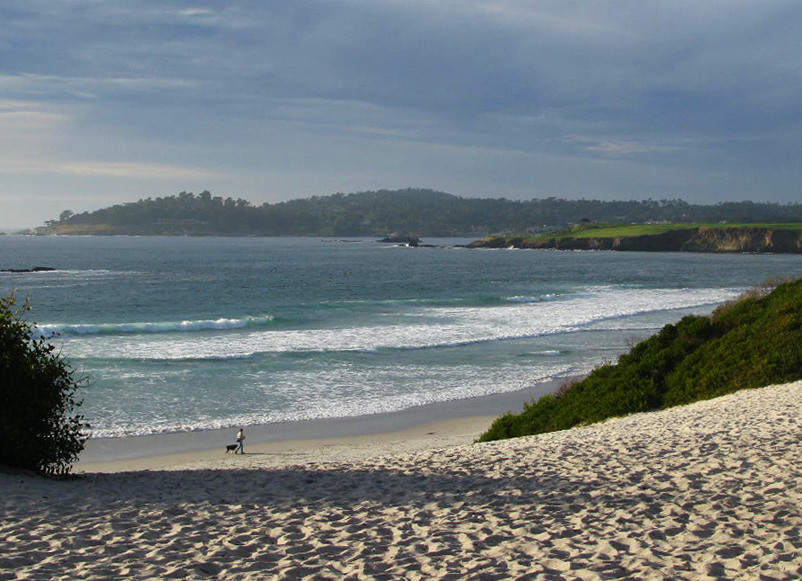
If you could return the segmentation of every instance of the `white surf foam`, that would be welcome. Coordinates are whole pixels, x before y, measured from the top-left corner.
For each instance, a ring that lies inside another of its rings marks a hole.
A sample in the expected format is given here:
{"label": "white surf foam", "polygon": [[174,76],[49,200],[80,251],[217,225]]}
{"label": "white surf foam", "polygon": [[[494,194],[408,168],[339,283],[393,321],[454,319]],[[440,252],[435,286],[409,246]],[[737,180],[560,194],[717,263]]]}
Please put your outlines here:
{"label": "white surf foam", "polygon": [[36,328],[42,336],[64,335],[100,335],[133,334],[180,333],[213,330],[219,330],[239,329],[266,325],[272,321],[274,317],[267,315],[239,318],[223,318],[212,320],[189,320],[174,322],[140,322],[96,324],[58,324],[42,325]]}
{"label": "white surf foam", "polygon": [[[273,330],[255,327],[236,333],[200,335],[146,334],[65,338],[64,349],[70,356],[145,359],[240,358],[262,353],[346,351],[370,352],[379,349],[414,349],[457,346],[475,343],[523,338],[576,331],[597,322],[647,313],[718,304],[737,295],[739,289],[624,289],[613,287],[596,287],[571,297],[542,302],[510,303],[499,306],[471,307],[434,307],[423,309],[413,324],[396,322],[389,318],[386,325],[351,326],[342,328]],[[232,327],[231,320],[209,322],[194,322],[193,326],[201,325]]]}

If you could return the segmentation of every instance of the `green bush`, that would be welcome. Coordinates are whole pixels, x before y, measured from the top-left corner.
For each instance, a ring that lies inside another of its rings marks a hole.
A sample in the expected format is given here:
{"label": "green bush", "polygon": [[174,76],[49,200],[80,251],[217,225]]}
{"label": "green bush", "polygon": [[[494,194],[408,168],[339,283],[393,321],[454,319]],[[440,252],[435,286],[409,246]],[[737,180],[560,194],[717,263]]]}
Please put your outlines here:
{"label": "green bush", "polygon": [[668,325],[655,335],[636,345],[616,363],[599,367],[583,380],[555,394],[527,404],[520,414],[509,413],[496,420],[479,441],[485,441],[560,430],[632,413],[665,408],[720,396],[739,390],[802,379],[802,279],[778,285],[771,293],[763,289],[746,293],[740,301],[723,306],[709,317],[687,316],[674,325]]}
{"label": "green bush", "polygon": [[75,413],[81,402],[75,397],[83,383],[53,346],[37,333],[35,325],[25,321],[24,314],[31,309],[27,302],[18,308],[12,295],[0,300],[0,464],[32,470],[49,475],[66,475],[84,446],[84,431],[88,426],[81,415]]}

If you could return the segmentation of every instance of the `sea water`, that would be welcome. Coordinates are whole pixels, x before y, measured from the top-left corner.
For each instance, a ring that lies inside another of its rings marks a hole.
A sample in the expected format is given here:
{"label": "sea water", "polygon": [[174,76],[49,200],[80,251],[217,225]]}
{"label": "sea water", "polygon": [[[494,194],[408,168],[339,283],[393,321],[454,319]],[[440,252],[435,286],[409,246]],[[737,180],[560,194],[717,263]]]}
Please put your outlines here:
{"label": "sea water", "polygon": [[308,419],[360,416],[522,389],[546,380],[585,373],[604,361],[612,361],[632,344],[688,314],[706,314],[749,287],[774,276],[802,277],[802,256],[480,250],[456,247],[465,240],[425,240],[436,248],[411,248],[378,243],[373,239],[343,240],[296,238],[14,237],[0,237],[0,268],[55,267],[55,272],[0,273],[0,291],[32,299],[32,318],[88,383],[82,409],[97,437],[112,437],[207,429]]}

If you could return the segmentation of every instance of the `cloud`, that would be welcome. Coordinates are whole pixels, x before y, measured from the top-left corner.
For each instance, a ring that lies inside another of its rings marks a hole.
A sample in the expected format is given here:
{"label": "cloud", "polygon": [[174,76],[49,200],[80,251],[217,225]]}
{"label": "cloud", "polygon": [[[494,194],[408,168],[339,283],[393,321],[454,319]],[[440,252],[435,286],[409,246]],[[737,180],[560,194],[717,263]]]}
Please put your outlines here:
{"label": "cloud", "polygon": [[182,16],[194,17],[195,16],[212,16],[216,13],[214,11],[206,8],[188,8],[177,11]]}
{"label": "cloud", "polygon": [[7,160],[12,156],[18,157],[25,154],[33,158],[43,155],[48,148],[55,146],[59,133],[69,126],[71,119],[69,112],[60,107],[31,100],[11,99],[0,100],[0,162]]}
{"label": "cloud", "polygon": [[0,108],[0,127],[7,140],[11,135],[16,139],[20,139],[24,133],[46,131],[53,127],[61,124],[65,121],[66,117],[62,114],[27,110],[17,110],[5,111]]}
{"label": "cloud", "polygon": [[[401,172],[375,160],[388,176],[405,175],[419,186],[449,185],[459,193],[477,193],[474,184],[487,184],[485,195],[552,189],[589,197],[597,195],[640,196],[641,192],[674,189],[676,196],[713,200],[722,189],[740,199],[763,190],[778,199],[795,199],[801,172],[796,155],[802,148],[802,38],[798,33],[802,4],[791,0],[655,0],[648,2],[538,0],[285,0],[103,1],[14,0],[0,4],[4,33],[0,48],[0,152],[15,152],[22,183],[32,192],[44,166],[85,188],[108,178],[138,193],[137,175],[171,188],[177,179],[204,179],[204,167],[216,168],[210,182],[232,175],[233,183],[265,199],[326,192],[326,174],[338,185],[381,180],[363,161],[380,151],[414,160]],[[549,159],[552,155],[571,162],[537,165],[538,172],[523,172],[519,159]],[[290,167],[271,192],[258,192],[266,167],[271,177]],[[463,181],[453,178],[467,167],[484,168],[485,174]],[[597,166],[625,161],[621,180]],[[693,184],[666,178],[672,174],[694,175]],[[317,178],[309,182],[299,168],[304,162]],[[471,164],[478,156],[490,156],[493,164]],[[577,181],[582,171],[597,179]]]}
{"label": "cloud", "polygon": [[[760,9],[748,2],[732,3],[726,15],[691,3],[539,2],[390,2],[381,0],[341,2],[271,2],[197,3],[189,8],[178,2],[153,3],[132,1],[124,4],[102,3],[92,10],[60,10],[70,26],[52,30],[56,44],[67,45],[60,64],[67,64],[68,83],[74,91],[96,92],[106,76],[106,92],[123,100],[138,91],[172,104],[189,99],[192,103],[239,102],[248,96],[272,99],[360,100],[380,107],[404,107],[436,114],[446,121],[468,123],[485,114],[536,115],[546,109],[564,118],[676,125],[686,119],[692,125],[729,119],[731,109],[745,102],[760,102],[767,93],[777,96],[783,72],[792,62],[773,58],[788,53],[789,44],[800,47],[791,29],[779,26],[783,14],[788,20],[801,14],[789,3],[769,2]],[[75,27],[93,32],[79,39],[63,30]]]}
{"label": "cloud", "polygon": [[579,143],[585,151],[598,152],[614,156],[622,156],[651,153],[676,151],[682,148],[678,146],[659,145],[631,140],[610,140],[604,141],[585,136],[572,135],[565,137],[565,142],[570,143]]}
{"label": "cloud", "polygon": [[221,177],[218,172],[204,169],[188,167],[182,167],[156,163],[89,161],[84,162],[72,161],[41,162],[16,160],[12,158],[0,161],[0,173],[13,174],[55,174],[67,176],[85,176],[161,180],[195,180]]}

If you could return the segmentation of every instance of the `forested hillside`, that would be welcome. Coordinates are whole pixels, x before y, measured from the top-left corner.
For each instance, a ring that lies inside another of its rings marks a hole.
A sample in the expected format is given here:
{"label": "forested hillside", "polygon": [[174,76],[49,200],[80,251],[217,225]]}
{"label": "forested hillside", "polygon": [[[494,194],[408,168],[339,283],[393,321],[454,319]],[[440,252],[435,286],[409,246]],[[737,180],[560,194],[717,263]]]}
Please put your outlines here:
{"label": "forested hillside", "polygon": [[678,223],[697,222],[802,222],[802,204],[785,205],[747,202],[729,203],[707,206],[689,204],[681,200],[606,201],[548,198],[523,201],[485,198],[464,198],[437,191],[421,189],[403,189],[329,195],[256,206],[245,200],[213,196],[208,190],[197,194],[182,192],[177,195],[146,199],[79,214],[64,210],[58,220],[49,221],[36,233],[83,234],[314,236],[382,236],[392,232],[406,232],[421,236],[482,236],[499,233],[535,233],[582,221],[605,222],[634,222],[661,221]]}

